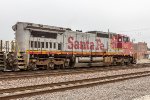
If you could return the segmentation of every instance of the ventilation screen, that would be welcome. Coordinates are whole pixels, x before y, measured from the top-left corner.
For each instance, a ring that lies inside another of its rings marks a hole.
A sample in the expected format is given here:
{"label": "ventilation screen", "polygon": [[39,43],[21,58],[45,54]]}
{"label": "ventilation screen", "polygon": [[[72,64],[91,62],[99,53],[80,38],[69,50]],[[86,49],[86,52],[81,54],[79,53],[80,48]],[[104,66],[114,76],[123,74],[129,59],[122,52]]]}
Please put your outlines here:
{"label": "ventilation screen", "polygon": [[50,38],[56,39],[57,37],[57,33],[53,33],[45,32],[36,31],[32,31],[31,34],[33,37],[37,37]]}

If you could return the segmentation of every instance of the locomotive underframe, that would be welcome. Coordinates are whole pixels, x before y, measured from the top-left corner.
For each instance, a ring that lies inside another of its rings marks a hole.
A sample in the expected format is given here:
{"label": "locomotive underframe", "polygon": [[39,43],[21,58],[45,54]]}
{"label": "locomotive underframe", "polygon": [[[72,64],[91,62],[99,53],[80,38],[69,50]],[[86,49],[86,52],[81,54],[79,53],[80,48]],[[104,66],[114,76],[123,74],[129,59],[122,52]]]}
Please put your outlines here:
{"label": "locomotive underframe", "polygon": [[[136,63],[134,57],[133,57],[129,55],[121,56],[123,55],[98,55],[100,56],[92,55],[66,55],[68,56],[64,55],[59,55],[55,54],[57,55],[42,54],[42,55],[40,55],[34,54],[30,55],[28,67],[30,69],[51,69],[62,68],[60,69],[66,68],[70,68],[77,67],[76,64],[85,64],[89,66],[81,66],[84,67],[90,67],[91,64],[98,63],[102,63],[98,65],[102,65],[101,64],[104,66],[117,65],[125,65],[132,64]],[[92,58],[98,58],[96,57],[101,57],[102,59],[95,60]],[[86,59],[81,59],[84,58]]]}
{"label": "locomotive underframe", "polygon": [[[66,68],[83,67],[89,67],[94,66],[95,63],[97,67],[98,66],[103,66],[118,65],[122,65],[135,64],[136,62],[136,60],[134,56],[126,55],[109,55],[105,53],[102,54],[104,55],[72,55],[54,54],[35,54],[19,53],[21,54],[16,57],[15,52],[11,52],[7,54],[7,57],[3,57],[3,60],[0,62],[4,62],[3,67],[2,65],[1,70],[6,70],[8,67],[8,69],[13,71],[24,70],[29,70],[46,69],[62,69]],[[85,66],[81,66],[82,64]],[[80,66],[76,66],[79,65],[81,65]]]}

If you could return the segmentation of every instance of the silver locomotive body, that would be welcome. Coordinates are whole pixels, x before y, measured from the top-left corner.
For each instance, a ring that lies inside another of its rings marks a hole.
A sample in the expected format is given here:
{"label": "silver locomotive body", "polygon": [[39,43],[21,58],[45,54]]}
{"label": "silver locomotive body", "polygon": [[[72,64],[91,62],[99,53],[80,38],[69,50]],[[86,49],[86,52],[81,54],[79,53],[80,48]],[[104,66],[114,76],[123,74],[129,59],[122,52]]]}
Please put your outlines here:
{"label": "silver locomotive body", "polygon": [[[93,65],[91,64],[99,63],[103,61],[108,60],[112,63],[114,56],[118,55],[122,55],[120,54],[123,53],[123,49],[113,48],[112,49],[111,42],[111,37],[117,34],[111,34],[102,32],[98,32],[98,31],[94,33],[92,31],[90,32],[86,32],[84,33],[80,31],[72,31],[71,29],[67,28],[58,27],[45,25],[29,23],[22,22],[18,22],[17,24],[13,26],[13,30],[15,31],[16,51],[17,53],[22,52],[24,52],[23,57],[25,60],[25,67],[21,68],[36,67],[40,68],[44,66],[44,68],[54,68],[55,65],[66,67],[75,66],[81,66],[81,64],[86,64],[83,66]],[[106,59],[103,58],[105,57]]]}

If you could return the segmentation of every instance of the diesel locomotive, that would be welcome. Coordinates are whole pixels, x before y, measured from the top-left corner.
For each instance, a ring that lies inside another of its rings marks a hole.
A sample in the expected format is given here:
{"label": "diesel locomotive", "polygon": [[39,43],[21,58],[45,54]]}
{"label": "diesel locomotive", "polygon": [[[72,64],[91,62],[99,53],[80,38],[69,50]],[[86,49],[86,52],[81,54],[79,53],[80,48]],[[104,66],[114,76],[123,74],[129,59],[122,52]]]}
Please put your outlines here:
{"label": "diesel locomotive", "polygon": [[125,65],[132,64],[136,63],[136,56],[133,49],[133,44],[129,37],[125,35],[110,32],[94,31],[83,32],[78,30],[74,31],[69,28],[58,27],[39,24],[30,23],[24,22],[18,22],[12,27],[15,32],[15,42],[14,51],[8,54],[7,56],[10,56],[8,62],[9,64],[10,62],[9,61],[14,61],[12,65],[8,65],[6,62],[6,66],[11,66],[15,71],[16,69],[23,70],[21,69],[26,70],[47,69],[65,68],[84,67],[101,66],[118,65]]}

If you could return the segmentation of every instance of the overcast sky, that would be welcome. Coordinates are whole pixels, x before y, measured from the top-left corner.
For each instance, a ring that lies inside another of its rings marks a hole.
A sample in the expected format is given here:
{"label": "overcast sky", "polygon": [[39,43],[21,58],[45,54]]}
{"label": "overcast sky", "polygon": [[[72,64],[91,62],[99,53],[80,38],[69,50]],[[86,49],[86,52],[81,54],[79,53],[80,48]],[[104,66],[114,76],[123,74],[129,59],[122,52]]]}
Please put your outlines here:
{"label": "overcast sky", "polygon": [[24,22],[31,22],[35,23],[51,25],[53,26],[68,27],[72,29],[73,30],[79,30],[88,31],[92,30],[107,31],[108,29],[112,32],[115,32],[128,35],[135,39],[136,43],[138,41],[143,41],[147,42],[150,45],[150,0],[0,0],[0,39],[6,40],[10,40],[14,39],[14,32],[12,29],[12,25],[19,21]]}

